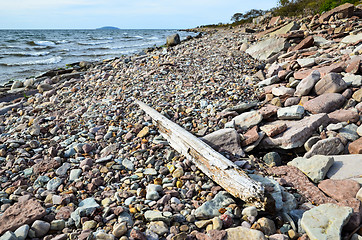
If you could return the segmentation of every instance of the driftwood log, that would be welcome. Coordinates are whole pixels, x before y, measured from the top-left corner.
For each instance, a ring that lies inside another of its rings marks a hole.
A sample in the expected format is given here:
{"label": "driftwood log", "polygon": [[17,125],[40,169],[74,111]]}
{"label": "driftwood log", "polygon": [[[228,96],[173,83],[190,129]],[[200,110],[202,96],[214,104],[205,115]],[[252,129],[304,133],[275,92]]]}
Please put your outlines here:
{"label": "driftwood log", "polygon": [[171,146],[177,151],[195,164],[201,171],[235,197],[252,204],[261,209],[265,209],[266,200],[264,194],[264,189],[261,184],[253,180],[243,171],[231,161],[216,151],[204,142],[193,135],[155,110],[137,99],[136,102],[142,110],[146,112],[155,122],[162,136],[167,139]]}

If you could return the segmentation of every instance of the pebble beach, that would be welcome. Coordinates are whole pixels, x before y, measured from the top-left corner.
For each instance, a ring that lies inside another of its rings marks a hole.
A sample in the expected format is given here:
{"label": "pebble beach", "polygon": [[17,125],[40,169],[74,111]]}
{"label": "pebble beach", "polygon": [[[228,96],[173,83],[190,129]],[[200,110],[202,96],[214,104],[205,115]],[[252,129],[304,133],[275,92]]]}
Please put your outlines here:
{"label": "pebble beach", "polygon": [[[361,125],[362,97],[362,74],[361,62],[362,22],[359,17],[360,8],[346,4],[320,16],[298,19],[264,16],[247,26],[207,31],[195,37],[190,37],[175,46],[153,48],[131,56],[123,56],[99,62],[80,62],[65,70],[52,70],[38,77],[5,85],[0,89],[0,197],[0,239],[42,239],[46,240],[75,239],[170,240],[193,239],[235,240],[242,239],[361,239],[362,189],[362,129]],[[178,153],[162,135],[150,116],[140,109],[135,100],[144,102],[167,118],[210,145],[262,186],[265,196],[273,202],[271,209],[259,209],[256,204],[244,202],[230,194],[198,168],[193,161]]]}

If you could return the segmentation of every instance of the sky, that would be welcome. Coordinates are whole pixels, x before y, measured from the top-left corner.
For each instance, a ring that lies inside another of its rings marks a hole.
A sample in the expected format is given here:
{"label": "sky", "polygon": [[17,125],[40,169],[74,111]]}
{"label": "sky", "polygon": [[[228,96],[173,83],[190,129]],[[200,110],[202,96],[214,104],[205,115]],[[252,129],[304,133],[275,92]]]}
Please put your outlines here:
{"label": "sky", "polygon": [[267,10],[277,5],[277,0],[257,0],[256,2],[248,0],[150,0],[36,0],[0,0],[0,29],[92,29],[105,26],[113,26],[124,29],[185,29],[207,24],[228,23],[233,14],[239,12],[244,13],[251,9],[260,9]]}

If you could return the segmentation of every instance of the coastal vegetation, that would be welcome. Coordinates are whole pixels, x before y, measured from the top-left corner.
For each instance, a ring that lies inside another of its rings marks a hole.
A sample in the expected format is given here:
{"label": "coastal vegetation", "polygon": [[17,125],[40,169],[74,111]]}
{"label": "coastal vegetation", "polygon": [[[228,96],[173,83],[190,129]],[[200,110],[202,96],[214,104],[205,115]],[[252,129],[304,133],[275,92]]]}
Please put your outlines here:
{"label": "coastal vegetation", "polygon": [[314,14],[322,13],[330,10],[342,4],[349,3],[357,5],[362,2],[359,0],[279,0],[278,5],[274,8],[268,10],[252,9],[244,13],[236,12],[230,19],[231,23],[222,23],[199,26],[202,27],[215,28],[232,27],[242,25],[247,23],[251,23],[254,18],[261,16],[270,11],[273,16],[286,16],[290,17],[297,16],[304,16]]}

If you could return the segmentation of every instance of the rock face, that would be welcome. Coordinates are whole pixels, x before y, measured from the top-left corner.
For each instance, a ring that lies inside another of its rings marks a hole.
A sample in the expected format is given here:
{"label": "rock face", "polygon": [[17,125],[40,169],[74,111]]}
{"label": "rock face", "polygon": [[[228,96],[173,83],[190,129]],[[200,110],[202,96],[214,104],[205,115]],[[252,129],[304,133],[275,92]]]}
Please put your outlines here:
{"label": "rock face", "polygon": [[346,89],[347,85],[342,78],[340,74],[332,72],[325,76],[319,81],[315,84],[315,88],[314,88],[317,95],[321,95],[325,93],[338,93]]}
{"label": "rock face", "polygon": [[303,158],[299,157],[288,163],[289,166],[294,166],[296,167],[308,176],[313,182],[317,183],[323,180],[327,173],[330,167],[333,165],[334,161],[333,157],[329,157],[320,155],[316,155],[312,157],[308,159],[309,158]]}
{"label": "rock face", "polygon": [[308,236],[311,240],[323,240],[321,239],[330,240],[337,240],[342,238],[340,236],[342,228],[348,221],[352,212],[352,208],[348,207],[342,207],[335,204],[324,204],[307,211],[304,213],[301,222],[301,226],[306,232]]}
{"label": "rock face", "polygon": [[166,45],[169,46],[175,46],[181,43],[179,34],[173,34],[175,35],[171,35],[167,37],[166,41]]}
{"label": "rock face", "polygon": [[[290,149],[300,147],[304,145],[304,144],[319,126],[328,124],[329,119],[327,114],[317,114],[309,117],[306,117],[301,120],[297,121],[283,121],[287,126],[287,130],[280,134],[272,138],[270,137],[266,137],[261,141],[260,146],[262,148],[271,148],[276,147],[286,149]],[[277,121],[278,124],[282,122]]]}
{"label": "rock face", "polygon": [[3,224],[0,224],[0,235],[9,230],[12,231],[16,230],[19,227],[25,224],[31,225],[35,220],[42,218],[46,213],[45,209],[35,200],[31,199],[25,202],[21,203],[17,203],[13,205],[6,210],[3,215],[0,216],[0,222]]}
{"label": "rock face", "polygon": [[329,113],[336,110],[341,107],[344,103],[346,98],[342,95],[338,93],[326,93],[324,94],[319,96],[305,103],[304,106],[305,110],[306,110],[314,114],[321,113]]}
{"label": "rock face", "polygon": [[335,137],[331,137],[333,138],[329,138],[321,140],[315,143],[312,147],[304,156],[305,158],[309,158],[316,155],[336,155],[340,153],[344,150],[344,146],[339,138]]}
{"label": "rock face", "polygon": [[245,155],[241,147],[240,138],[240,136],[235,129],[227,128],[225,129],[221,129],[205,136],[201,138],[201,139],[217,151],[225,151],[242,156],[246,156]]}
{"label": "rock face", "polygon": [[270,38],[263,41],[257,43],[248,48],[246,51],[249,54],[253,57],[259,60],[265,60],[284,50],[285,50],[290,46],[286,39],[282,38]]}

